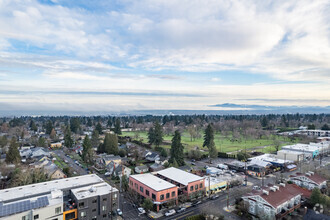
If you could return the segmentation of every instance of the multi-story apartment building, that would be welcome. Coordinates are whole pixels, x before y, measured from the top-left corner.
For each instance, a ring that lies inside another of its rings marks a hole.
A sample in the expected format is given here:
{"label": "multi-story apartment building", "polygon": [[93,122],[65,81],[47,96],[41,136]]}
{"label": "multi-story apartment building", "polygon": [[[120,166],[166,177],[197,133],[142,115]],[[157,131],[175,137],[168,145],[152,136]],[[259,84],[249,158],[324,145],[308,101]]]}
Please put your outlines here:
{"label": "multi-story apartment building", "polygon": [[301,201],[302,196],[307,197],[311,196],[311,192],[293,184],[284,184],[282,183],[278,186],[273,186],[265,187],[260,190],[254,190],[250,193],[242,197],[246,204],[248,208],[249,213],[260,218],[271,219],[279,218],[280,219],[292,212],[296,209],[300,207]]}
{"label": "multi-story apartment building", "polygon": [[295,175],[291,175],[290,178],[291,181],[297,185],[306,189],[311,190],[316,187],[321,188],[319,189],[326,188],[326,185],[327,179],[326,179],[315,173],[311,171],[305,174],[301,173],[296,173]]}
{"label": "multi-story apartment building", "polygon": [[92,174],[83,176],[69,178],[40,183],[0,190],[0,219],[13,220],[34,220],[38,219],[47,220],[75,220],[84,219],[88,220],[95,219],[116,219],[113,215],[118,206],[118,201],[119,197],[117,189],[112,187],[106,183],[96,175]]}

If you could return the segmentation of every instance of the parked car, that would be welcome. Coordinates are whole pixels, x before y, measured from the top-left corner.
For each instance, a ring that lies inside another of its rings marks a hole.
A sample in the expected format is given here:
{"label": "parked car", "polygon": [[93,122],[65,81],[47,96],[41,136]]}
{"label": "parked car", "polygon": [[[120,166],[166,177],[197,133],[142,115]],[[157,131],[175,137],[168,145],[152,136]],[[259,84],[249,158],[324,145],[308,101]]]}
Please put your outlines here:
{"label": "parked car", "polygon": [[201,202],[200,200],[199,200],[194,202],[193,201],[192,206],[196,206],[202,203]]}
{"label": "parked car", "polygon": [[120,217],[122,215],[122,211],[119,209],[117,209],[117,213]]}
{"label": "parked car", "polygon": [[191,162],[195,162],[197,160],[193,159],[192,158]]}
{"label": "parked car", "polygon": [[103,175],[108,176],[112,175],[111,174],[110,172],[107,172]]}
{"label": "parked car", "polygon": [[205,165],[204,167],[205,169],[209,168],[209,166]]}
{"label": "parked car", "polygon": [[215,200],[215,199],[219,198],[219,195],[217,194],[214,195],[210,197],[211,200]]}
{"label": "parked car", "polygon": [[179,213],[183,212],[187,209],[185,207],[181,207],[177,209],[176,212]]}
{"label": "parked car", "polygon": [[143,214],[146,213],[144,209],[145,208],[139,207],[138,210],[139,214]]}
{"label": "parked car", "polygon": [[191,165],[196,165],[196,163],[192,162],[191,161]]}
{"label": "parked car", "polygon": [[173,209],[168,210],[165,214],[165,216],[170,216],[175,214],[177,212]]}
{"label": "parked car", "polygon": [[228,168],[228,166],[223,164],[217,164],[217,168],[227,170]]}

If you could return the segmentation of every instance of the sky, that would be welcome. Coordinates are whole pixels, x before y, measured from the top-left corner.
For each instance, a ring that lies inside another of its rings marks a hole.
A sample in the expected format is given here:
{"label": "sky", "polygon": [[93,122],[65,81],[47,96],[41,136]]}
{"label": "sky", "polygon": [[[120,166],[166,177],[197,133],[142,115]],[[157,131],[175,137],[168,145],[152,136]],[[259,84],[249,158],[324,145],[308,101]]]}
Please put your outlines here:
{"label": "sky", "polygon": [[[73,111],[89,112],[94,111],[113,111],[171,109],[206,110],[239,109],[238,105],[297,106],[330,106],[330,0],[299,0],[295,1],[279,0],[151,0],[73,0],[0,0],[0,110],[10,112],[15,110]],[[231,107],[224,107],[223,103],[232,103]]]}

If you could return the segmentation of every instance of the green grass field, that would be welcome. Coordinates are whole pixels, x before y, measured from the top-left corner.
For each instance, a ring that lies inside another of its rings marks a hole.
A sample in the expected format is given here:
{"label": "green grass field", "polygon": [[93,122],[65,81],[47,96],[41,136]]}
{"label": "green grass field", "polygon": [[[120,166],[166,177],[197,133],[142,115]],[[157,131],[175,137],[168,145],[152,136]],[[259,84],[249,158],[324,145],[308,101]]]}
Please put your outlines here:
{"label": "green grass field", "polygon": [[[215,137],[215,144],[218,151],[225,152],[232,152],[237,151],[243,149],[248,149],[252,150],[254,147],[256,151],[261,151],[265,153],[271,152],[275,150],[274,143],[274,137],[264,137],[260,139],[248,139],[246,140],[242,138],[241,141],[231,141],[231,137],[226,137],[216,132]],[[203,137],[196,139],[191,141],[190,136],[188,132],[183,132],[181,138],[182,143],[185,147],[185,151],[188,151],[198,147],[202,150],[203,141]],[[282,146],[287,144],[291,144],[297,142],[296,139],[293,143],[285,137],[281,136],[275,136],[276,140],[280,141]],[[142,140],[144,143],[148,143],[148,138],[146,130],[145,132],[139,132],[139,140]],[[170,148],[170,143],[172,136],[163,136],[164,142],[168,142],[169,144],[163,145],[161,146],[166,148]],[[129,136],[134,138],[136,132],[123,132],[122,136]],[[257,149],[262,146],[268,146],[263,149]]]}

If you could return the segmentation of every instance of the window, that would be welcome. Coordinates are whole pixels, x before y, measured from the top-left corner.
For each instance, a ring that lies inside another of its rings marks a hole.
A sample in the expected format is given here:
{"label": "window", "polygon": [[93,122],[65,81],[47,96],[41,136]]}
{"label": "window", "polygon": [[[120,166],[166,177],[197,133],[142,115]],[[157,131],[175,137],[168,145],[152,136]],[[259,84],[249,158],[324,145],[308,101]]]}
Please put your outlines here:
{"label": "window", "polygon": [[133,185],[133,183],[130,179],[130,185]]}
{"label": "window", "polygon": [[200,189],[203,188],[203,184],[201,182],[200,187]]}
{"label": "window", "polygon": [[138,186],[136,182],[134,185],[137,190],[138,188]]}
{"label": "window", "polygon": [[163,194],[161,195],[160,196],[160,200],[164,200],[164,194]]}
{"label": "window", "polygon": [[92,203],[96,203],[97,201],[95,198],[93,201],[92,199]]}
{"label": "window", "polygon": [[141,185],[140,188],[140,190],[143,194],[144,189]]}
{"label": "window", "polygon": [[156,200],[156,195],[152,193],[152,199]]}
{"label": "window", "polygon": [[60,214],[61,212],[61,207],[57,207],[56,209],[55,207],[55,214]]}
{"label": "window", "polygon": [[170,193],[166,193],[166,199],[170,198]]}
{"label": "window", "polygon": [[97,217],[95,216],[91,219],[93,220],[97,220]]}
{"label": "window", "polygon": [[193,186],[190,186],[190,191],[193,191]]}
{"label": "window", "polygon": [[195,190],[199,189],[198,188],[198,184],[195,185]]}
{"label": "window", "polygon": [[149,191],[147,190],[145,191],[147,196],[149,196]]}
{"label": "window", "polygon": [[81,217],[86,217],[87,215],[85,211],[81,212]]}
{"label": "window", "polygon": [[172,192],[172,197],[175,197],[175,191]]}
{"label": "window", "polygon": [[107,198],[103,198],[103,201],[107,201]]}
{"label": "window", "polygon": [[96,209],[93,209],[92,212],[96,212]]}
{"label": "window", "polygon": [[106,206],[102,206],[102,211],[106,211]]}
{"label": "window", "polygon": [[79,206],[78,204],[79,208],[85,207],[84,206],[84,202],[80,202],[82,203],[79,203]]}
{"label": "window", "polygon": [[103,218],[106,218],[108,216],[105,214],[103,214]]}
{"label": "window", "polygon": [[114,194],[113,197],[116,198],[117,198],[117,194]]}
{"label": "window", "polygon": [[38,215],[34,215],[34,219],[39,219],[39,215],[37,214]]}

